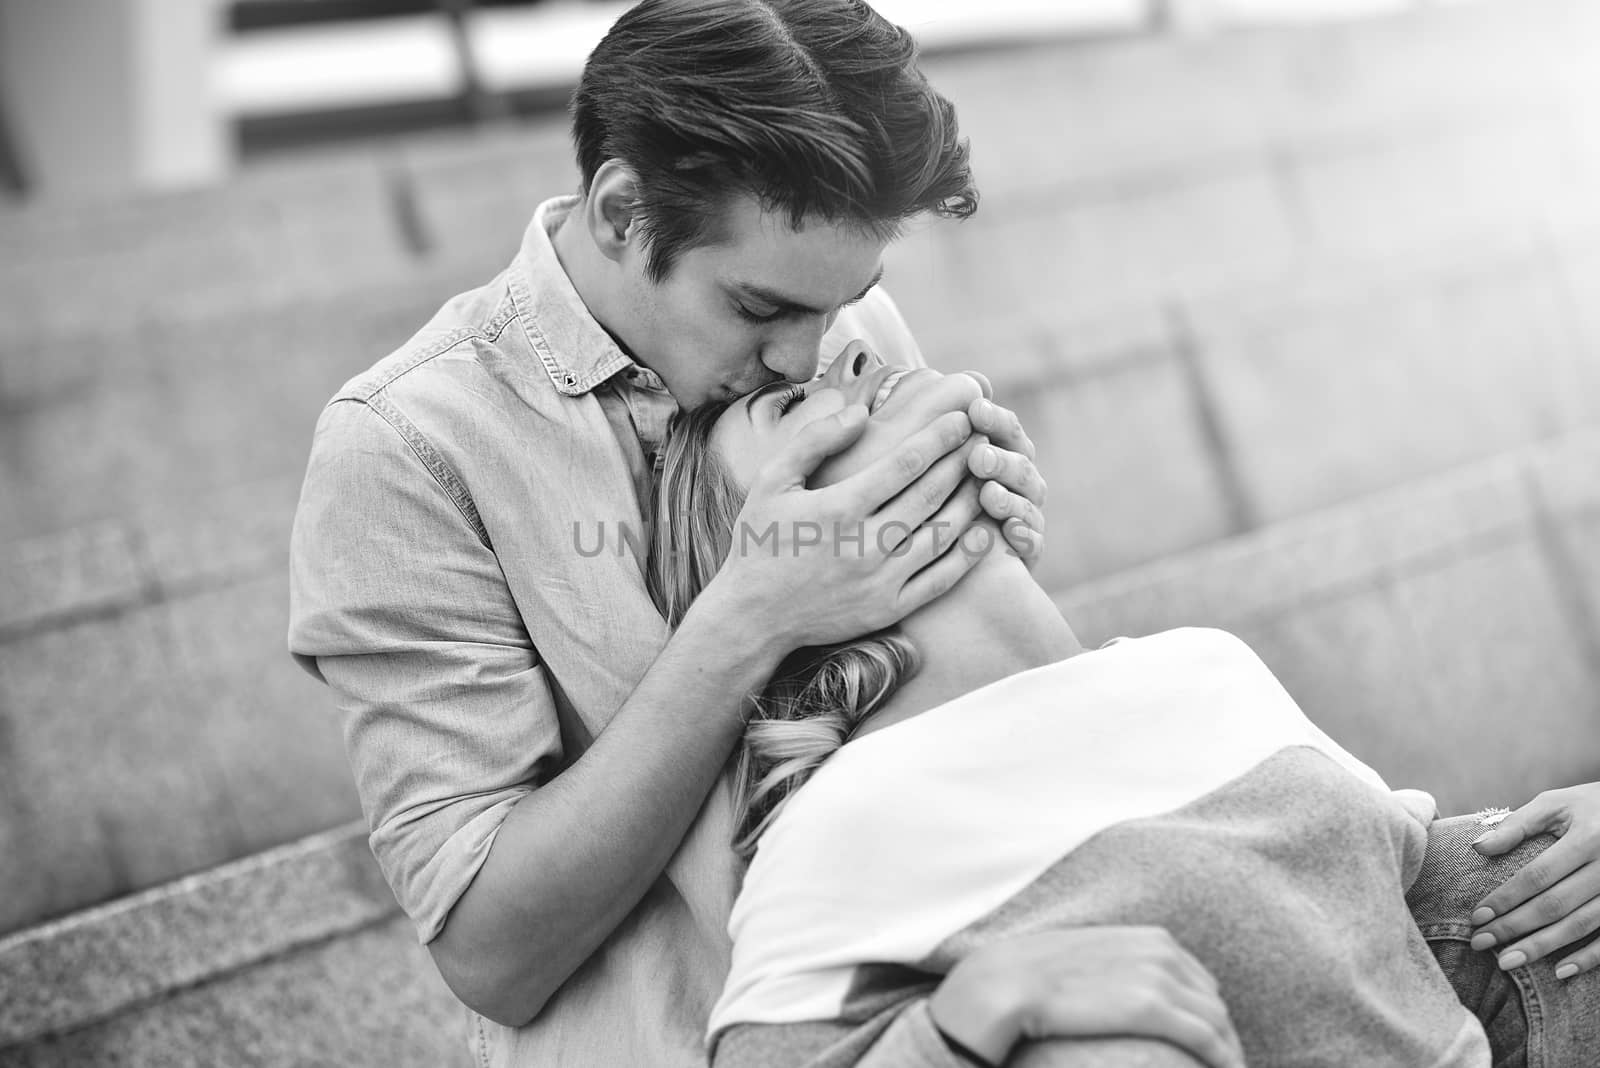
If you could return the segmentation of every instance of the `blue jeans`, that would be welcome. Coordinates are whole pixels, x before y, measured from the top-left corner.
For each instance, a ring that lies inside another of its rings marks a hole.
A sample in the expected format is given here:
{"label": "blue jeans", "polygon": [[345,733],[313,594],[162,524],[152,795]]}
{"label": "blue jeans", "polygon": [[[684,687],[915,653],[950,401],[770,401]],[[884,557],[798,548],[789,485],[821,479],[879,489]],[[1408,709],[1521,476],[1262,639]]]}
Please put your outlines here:
{"label": "blue jeans", "polygon": [[[1492,950],[1473,951],[1468,944],[1473,932],[1469,917],[1482,898],[1557,840],[1545,834],[1529,840],[1507,854],[1492,858],[1480,856],[1469,843],[1486,830],[1474,816],[1463,816],[1437,820],[1431,826],[1425,863],[1406,898],[1415,920],[1460,1000],[1479,1017],[1490,1040],[1494,1068],[1591,1068],[1600,1063],[1600,970],[1583,973],[1565,981],[1555,979],[1554,969],[1570,948],[1524,966],[1501,972]],[[1573,947],[1595,939],[1593,934]]]}

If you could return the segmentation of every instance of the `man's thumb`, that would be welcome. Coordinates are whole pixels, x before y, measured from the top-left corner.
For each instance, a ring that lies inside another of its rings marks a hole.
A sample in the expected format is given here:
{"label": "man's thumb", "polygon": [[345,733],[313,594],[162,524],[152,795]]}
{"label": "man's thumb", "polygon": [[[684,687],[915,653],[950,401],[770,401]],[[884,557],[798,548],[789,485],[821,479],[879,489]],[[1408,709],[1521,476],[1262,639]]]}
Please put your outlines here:
{"label": "man's thumb", "polygon": [[768,472],[780,488],[802,483],[829,457],[850,446],[860,435],[867,425],[868,410],[864,404],[852,404],[828,417],[813,422],[801,430],[771,461]]}

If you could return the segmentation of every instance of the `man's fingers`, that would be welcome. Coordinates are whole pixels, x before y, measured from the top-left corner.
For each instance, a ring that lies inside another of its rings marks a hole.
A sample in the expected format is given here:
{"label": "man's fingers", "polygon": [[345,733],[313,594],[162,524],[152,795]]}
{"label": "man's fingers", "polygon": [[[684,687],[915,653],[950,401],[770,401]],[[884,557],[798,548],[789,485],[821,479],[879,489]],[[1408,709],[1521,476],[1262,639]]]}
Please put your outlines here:
{"label": "man's fingers", "polygon": [[970,468],[974,476],[996,482],[1005,489],[1026,499],[1039,508],[1044,506],[1047,495],[1047,485],[1030,456],[989,443],[978,446],[971,455]]}
{"label": "man's fingers", "polygon": [[1022,560],[1026,567],[1031,570],[1037,565],[1042,554],[1044,532],[1035,530],[1018,518],[1006,522],[1002,527],[1003,536],[1011,551]]}
{"label": "man's fingers", "polygon": [[1212,1068],[1243,1068],[1244,1063],[1241,1046],[1232,1024],[1220,999],[1182,986],[1160,1010],[1158,1015],[1141,1021],[1153,1034],[1185,1050]]}
{"label": "man's fingers", "polygon": [[1565,826],[1564,812],[1565,807],[1560,798],[1553,796],[1553,792],[1545,792],[1535,797],[1526,804],[1508,815],[1472,843],[1475,849],[1482,855],[1497,856],[1514,848],[1528,837],[1548,831],[1559,833]]}
{"label": "man's fingers", "polygon": [[[902,533],[900,540],[925,525],[945,517],[940,515],[958,489],[970,480],[967,475],[967,449],[959,447],[935,459],[920,476],[892,499],[875,511],[869,524],[869,529],[886,530],[897,527]],[[978,487],[974,486],[966,498],[974,515],[979,510]]]}
{"label": "man's fingers", "polygon": [[[968,553],[953,544],[931,562],[913,575],[901,588],[897,610],[902,618],[948,592],[976,565],[982,555]],[[915,537],[932,537],[930,532],[920,530]]]}
{"label": "man's fingers", "polygon": [[826,418],[819,419],[806,426],[761,469],[751,487],[752,496],[758,489],[768,491],[780,491],[802,484],[830,456],[843,450],[857,440],[867,425],[868,411],[865,405],[853,404]]}
{"label": "man's fingers", "polygon": [[[937,511],[925,521],[915,527],[898,521],[891,521],[878,528],[877,540],[884,545],[894,542],[893,555],[899,558],[902,582],[941,556],[959,542],[971,549],[977,545],[968,538],[974,522],[983,514],[978,499],[978,487],[969,479],[962,478]],[[952,463],[952,458],[939,461],[941,465]],[[937,469],[929,474],[948,474]],[[988,536],[994,540],[992,529]],[[959,470],[959,460],[954,464]]]}
{"label": "man's fingers", "polygon": [[997,482],[985,482],[982,488],[980,499],[984,511],[998,522],[1017,519],[1042,535],[1044,531],[1045,522],[1043,514],[1034,502],[1009,490]]}
{"label": "man's fingers", "polygon": [[985,374],[974,370],[966,370],[961,372],[974,380],[979,384],[983,399],[993,399],[993,388],[991,382]]}
{"label": "man's fingers", "polygon": [[[914,483],[938,461],[967,441],[971,432],[970,418],[963,412],[948,412],[941,415],[873,462],[865,469],[820,492],[852,500],[848,513],[857,515],[873,513]],[[942,501],[942,497],[908,522],[919,523],[933,513]]]}
{"label": "man's fingers", "polygon": [[1507,970],[1540,960],[1600,929],[1600,899],[1592,899],[1569,913],[1559,922],[1539,930],[1532,936],[1513,943],[1497,953],[1497,960],[1502,970]]}
{"label": "man's fingers", "polygon": [[[1507,887],[1530,868],[1537,869],[1533,882],[1513,887],[1515,892],[1523,892],[1528,887],[1525,898],[1515,905],[1509,905],[1491,922],[1475,931],[1470,944],[1476,949],[1493,949],[1497,956],[1503,956],[1519,938],[1558,925],[1570,915],[1600,898],[1600,863],[1586,863],[1580,855],[1576,866],[1569,863],[1567,857],[1557,856],[1548,867],[1542,863],[1560,847],[1558,842],[1506,883]],[[1544,942],[1545,953],[1558,948],[1565,942]]]}
{"label": "man's fingers", "polygon": [[1014,412],[986,398],[982,398],[969,405],[968,412],[974,431],[986,435],[999,447],[1033,458],[1036,454],[1035,446],[1026,433]]}

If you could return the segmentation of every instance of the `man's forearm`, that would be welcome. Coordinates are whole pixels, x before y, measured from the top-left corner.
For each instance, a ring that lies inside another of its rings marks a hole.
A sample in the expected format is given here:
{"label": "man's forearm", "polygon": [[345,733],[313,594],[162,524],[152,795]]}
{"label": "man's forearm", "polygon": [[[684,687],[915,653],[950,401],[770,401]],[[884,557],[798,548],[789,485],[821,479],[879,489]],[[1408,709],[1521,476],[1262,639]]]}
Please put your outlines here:
{"label": "man's forearm", "polygon": [[535,1016],[554,992],[626,917],[662,872],[709,793],[742,731],[741,699],[763,686],[786,652],[775,639],[764,648],[752,643],[745,612],[706,590],[638,686],[580,759],[550,782],[522,799],[505,819],[484,864],[430,948],[448,984],[472,1009],[500,1023],[518,1027]]}

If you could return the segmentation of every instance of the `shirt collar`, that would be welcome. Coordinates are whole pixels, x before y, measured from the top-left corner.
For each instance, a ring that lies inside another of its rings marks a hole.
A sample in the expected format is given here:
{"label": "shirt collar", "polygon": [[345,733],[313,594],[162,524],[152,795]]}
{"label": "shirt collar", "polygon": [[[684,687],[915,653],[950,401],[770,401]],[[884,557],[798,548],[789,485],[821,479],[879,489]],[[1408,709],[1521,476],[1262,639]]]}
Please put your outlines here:
{"label": "shirt collar", "polygon": [[520,319],[554,387],[565,396],[578,396],[588,392],[623,369],[638,367],[643,382],[659,382],[659,378],[623,352],[590,312],[559,261],[553,245],[553,235],[582,197],[574,195],[550,199],[539,205],[524,235],[521,248],[511,268],[510,285]]}

